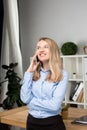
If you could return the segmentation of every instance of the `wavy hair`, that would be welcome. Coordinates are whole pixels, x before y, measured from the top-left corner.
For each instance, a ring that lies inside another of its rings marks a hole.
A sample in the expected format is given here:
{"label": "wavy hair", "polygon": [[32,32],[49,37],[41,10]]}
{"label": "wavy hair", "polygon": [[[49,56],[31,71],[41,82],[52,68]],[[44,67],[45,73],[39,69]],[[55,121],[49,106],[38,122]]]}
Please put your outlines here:
{"label": "wavy hair", "polygon": [[[50,73],[47,77],[46,80],[53,82],[57,82],[61,80],[62,76],[62,71],[61,73],[62,68],[60,54],[59,49],[57,44],[53,39],[45,37],[43,37],[39,39],[39,41],[43,40],[48,43],[50,51],[49,65],[50,69]],[[40,78],[40,74],[39,71],[40,73],[40,68],[42,65],[42,64],[41,62],[34,73],[33,79],[36,81],[37,80]]]}

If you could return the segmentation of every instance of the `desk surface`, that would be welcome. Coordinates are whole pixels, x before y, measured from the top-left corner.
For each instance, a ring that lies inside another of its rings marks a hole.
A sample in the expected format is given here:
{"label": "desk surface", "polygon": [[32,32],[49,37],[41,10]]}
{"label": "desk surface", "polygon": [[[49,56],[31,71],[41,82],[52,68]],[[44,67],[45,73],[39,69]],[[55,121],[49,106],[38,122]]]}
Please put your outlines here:
{"label": "desk surface", "polygon": [[71,124],[72,120],[71,119],[67,119],[65,120],[64,118],[65,127],[66,125],[66,130],[87,130],[87,125],[83,125],[75,124]]}
{"label": "desk surface", "polygon": [[[26,128],[26,123],[28,112],[28,110],[26,106],[25,107],[21,107],[16,109],[10,110],[9,110],[6,112],[4,112],[0,113],[1,123],[7,124],[15,126],[20,126],[18,127]],[[85,125],[83,125],[71,124],[72,119],[64,119],[65,127],[66,125],[66,130],[78,130],[76,129],[83,130],[87,130],[87,126]]]}
{"label": "desk surface", "polygon": [[28,113],[28,110],[26,106],[22,106],[24,107],[21,107],[10,110],[2,112],[0,112],[0,122],[6,124],[13,125],[14,126],[18,126],[24,128],[26,127],[26,121]]}

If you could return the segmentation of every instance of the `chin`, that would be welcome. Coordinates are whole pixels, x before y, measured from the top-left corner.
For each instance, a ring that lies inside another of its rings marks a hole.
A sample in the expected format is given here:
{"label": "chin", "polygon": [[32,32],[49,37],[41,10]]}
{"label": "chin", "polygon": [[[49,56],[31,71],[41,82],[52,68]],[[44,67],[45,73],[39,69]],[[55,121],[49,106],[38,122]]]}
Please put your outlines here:
{"label": "chin", "polygon": [[39,60],[43,63],[44,62],[48,62],[50,60],[46,59],[43,59],[45,60]]}

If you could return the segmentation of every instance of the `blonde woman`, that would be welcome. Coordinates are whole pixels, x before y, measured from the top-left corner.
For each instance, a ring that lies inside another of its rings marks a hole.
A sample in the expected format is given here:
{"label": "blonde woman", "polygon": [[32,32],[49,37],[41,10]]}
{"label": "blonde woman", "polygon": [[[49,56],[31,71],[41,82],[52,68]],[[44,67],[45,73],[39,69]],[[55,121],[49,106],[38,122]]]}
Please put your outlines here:
{"label": "blonde woman", "polygon": [[29,109],[29,113],[27,118],[26,129],[27,130],[64,130],[66,129],[61,116],[60,113],[61,113],[62,103],[64,99],[68,81],[68,74],[66,70],[62,69],[61,64],[61,60],[58,46],[56,42],[52,39],[51,38],[43,37],[44,38],[40,38],[37,44],[36,49],[35,55],[33,57],[30,65],[26,72],[25,71],[23,82],[21,89],[20,96],[21,96],[21,100],[26,104]]}

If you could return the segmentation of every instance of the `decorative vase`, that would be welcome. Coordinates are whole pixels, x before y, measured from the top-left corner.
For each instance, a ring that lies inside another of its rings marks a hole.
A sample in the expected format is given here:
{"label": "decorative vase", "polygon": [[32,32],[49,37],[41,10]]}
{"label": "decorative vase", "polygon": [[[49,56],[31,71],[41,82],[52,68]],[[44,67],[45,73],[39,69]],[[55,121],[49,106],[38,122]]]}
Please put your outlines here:
{"label": "decorative vase", "polygon": [[87,54],[87,46],[84,46],[83,49],[84,49],[84,53]]}

